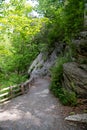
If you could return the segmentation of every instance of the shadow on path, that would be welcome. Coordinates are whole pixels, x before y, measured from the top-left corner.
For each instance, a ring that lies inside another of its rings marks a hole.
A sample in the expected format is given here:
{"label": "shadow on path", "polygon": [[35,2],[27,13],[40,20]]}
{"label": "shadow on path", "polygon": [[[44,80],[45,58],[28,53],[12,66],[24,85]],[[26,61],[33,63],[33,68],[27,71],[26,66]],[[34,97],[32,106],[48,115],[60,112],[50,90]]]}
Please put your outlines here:
{"label": "shadow on path", "polygon": [[49,81],[46,79],[37,79],[33,85],[28,93],[24,95],[18,97],[1,106],[0,107],[0,130],[86,130],[86,127],[82,125],[73,123],[69,123],[65,121],[64,122],[64,117],[62,114],[62,107],[63,107],[57,99],[50,93],[48,88],[50,81]]}

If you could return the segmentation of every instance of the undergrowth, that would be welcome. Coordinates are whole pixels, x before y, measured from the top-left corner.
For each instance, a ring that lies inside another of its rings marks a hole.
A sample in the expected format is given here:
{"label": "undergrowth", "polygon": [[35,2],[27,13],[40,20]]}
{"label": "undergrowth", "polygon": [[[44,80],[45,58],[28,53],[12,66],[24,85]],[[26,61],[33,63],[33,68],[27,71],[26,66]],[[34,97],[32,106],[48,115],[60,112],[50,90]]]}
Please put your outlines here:
{"label": "undergrowth", "polygon": [[62,104],[67,105],[72,105],[73,106],[77,104],[77,100],[76,95],[74,92],[69,92],[64,88],[62,87],[63,73],[63,64],[70,61],[71,60],[69,56],[65,56],[67,57],[62,57],[58,58],[56,64],[51,71],[52,83],[51,81],[50,89],[55,96],[59,98],[62,103]]}
{"label": "undergrowth", "polygon": [[12,74],[4,76],[2,74],[2,78],[0,75],[0,89],[11,86],[22,83],[22,82],[26,81],[27,77],[26,75],[20,75],[13,73]]}

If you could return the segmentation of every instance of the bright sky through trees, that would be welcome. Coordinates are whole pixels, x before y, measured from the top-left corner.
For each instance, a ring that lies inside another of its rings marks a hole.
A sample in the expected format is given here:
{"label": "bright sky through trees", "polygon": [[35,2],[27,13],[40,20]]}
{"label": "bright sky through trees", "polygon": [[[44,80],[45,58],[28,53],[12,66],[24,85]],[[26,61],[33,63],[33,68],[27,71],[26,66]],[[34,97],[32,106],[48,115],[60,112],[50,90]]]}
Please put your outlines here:
{"label": "bright sky through trees", "polygon": [[[27,2],[29,4],[33,7],[39,3],[35,0],[26,0],[26,4]],[[35,11],[33,10],[31,14],[32,15],[38,17],[39,17],[39,14]],[[9,3],[10,0],[5,0],[6,3]]]}
{"label": "bright sky through trees", "polygon": [[[34,7],[37,3],[37,1],[33,1],[35,0],[31,1],[33,0],[27,0],[25,1]],[[6,4],[7,3],[11,0],[5,0]]]}

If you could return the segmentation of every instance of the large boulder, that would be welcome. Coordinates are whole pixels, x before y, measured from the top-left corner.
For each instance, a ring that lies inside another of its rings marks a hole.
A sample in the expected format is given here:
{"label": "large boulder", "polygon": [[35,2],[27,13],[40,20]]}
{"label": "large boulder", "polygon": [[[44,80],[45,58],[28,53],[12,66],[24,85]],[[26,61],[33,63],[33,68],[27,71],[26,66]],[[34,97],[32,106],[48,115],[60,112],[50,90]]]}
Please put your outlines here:
{"label": "large boulder", "polygon": [[45,76],[50,75],[50,69],[54,64],[57,57],[56,53],[55,52],[54,50],[53,52],[49,57],[49,59],[47,56],[42,53],[41,52],[33,62],[28,71],[28,73],[30,76],[31,77],[36,78]]}
{"label": "large boulder", "polygon": [[46,76],[50,76],[50,70],[51,68],[55,63],[58,56],[59,55],[62,53],[65,45],[65,43],[60,44],[62,43],[55,43],[55,48],[50,54],[46,52],[47,53],[43,52],[45,53],[40,53],[37,57],[33,62],[29,68],[28,72],[28,76],[29,74],[31,78],[36,78]]}
{"label": "large boulder", "polygon": [[84,65],[80,65],[74,62],[69,62],[71,63],[65,63],[63,66],[63,73],[64,71],[63,76],[64,77],[63,86],[69,91],[74,91],[78,96],[83,98],[87,98],[87,73],[86,68],[87,70],[87,66],[86,64],[84,68]]}

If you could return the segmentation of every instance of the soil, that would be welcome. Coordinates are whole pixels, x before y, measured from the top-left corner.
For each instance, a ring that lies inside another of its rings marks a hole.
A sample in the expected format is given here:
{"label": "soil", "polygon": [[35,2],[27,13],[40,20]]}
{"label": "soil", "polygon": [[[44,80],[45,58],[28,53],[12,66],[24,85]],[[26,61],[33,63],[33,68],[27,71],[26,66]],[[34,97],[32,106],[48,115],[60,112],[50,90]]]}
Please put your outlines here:
{"label": "soil", "polygon": [[53,96],[49,90],[48,85],[49,87],[50,81],[50,80],[46,78],[44,79],[37,79],[34,83],[30,89],[30,91],[26,94],[13,99],[5,103],[0,106],[0,130],[87,130],[87,124],[84,124],[72,122],[66,121],[64,120],[66,116],[68,116],[73,113],[77,114],[78,113],[83,113],[83,111],[86,111],[87,106],[82,104],[80,104],[76,107],[73,107],[63,106],[58,99]]}

